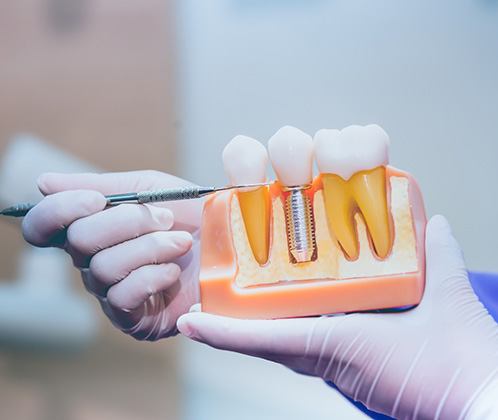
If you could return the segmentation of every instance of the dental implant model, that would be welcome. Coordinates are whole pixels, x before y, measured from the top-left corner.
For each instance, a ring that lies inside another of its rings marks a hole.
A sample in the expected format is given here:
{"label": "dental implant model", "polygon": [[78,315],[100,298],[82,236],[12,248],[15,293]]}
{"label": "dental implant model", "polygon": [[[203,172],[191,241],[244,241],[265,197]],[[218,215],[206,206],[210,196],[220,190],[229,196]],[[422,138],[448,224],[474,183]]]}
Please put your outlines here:
{"label": "dental implant model", "polygon": [[[308,262],[316,259],[317,255],[314,220],[310,196],[306,190],[310,190],[312,181],[313,149],[312,137],[293,127],[285,126],[269,139],[268,147],[273,167],[279,180],[283,186],[284,206],[288,246],[291,262],[296,263]],[[289,165],[290,161],[294,163]]]}
{"label": "dental implant model", "polygon": [[[202,311],[243,318],[275,318],[406,307],[418,304],[423,293],[425,274],[424,235],[426,221],[422,198],[415,180],[407,173],[388,166],[389,138],[383,129],[376,125],[346,127],[342,130],[319,130],[313,139],[297,128],[286,126],[279,130],[268,142],[269,157],[278,179],[270,185],[249,190],[218,192],[205,202],[202,230],[200,283]],[[260,183],[266,181],[268,155],[264,146],[256,140],[238,135],[223,150],[223,165],[231,183]],[[313,155],[320,173],[314,179],[312,173]]]}

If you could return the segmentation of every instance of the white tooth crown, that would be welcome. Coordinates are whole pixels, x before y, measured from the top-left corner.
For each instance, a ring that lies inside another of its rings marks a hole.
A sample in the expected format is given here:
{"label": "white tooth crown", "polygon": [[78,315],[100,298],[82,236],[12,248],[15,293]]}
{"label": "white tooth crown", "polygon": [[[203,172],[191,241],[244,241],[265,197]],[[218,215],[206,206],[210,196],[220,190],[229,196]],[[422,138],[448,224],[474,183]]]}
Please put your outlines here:
{"label": "white tooth crown", "polygon": [[266,181],[266,172],[268,161],[268,156],[266,148],[258,141],[252,138],[242,135],[238,135],[231,140],[225,147],[222,154],[224,169],[232,185],[241,184],[261,183]]}
{"label": "white tooth crown", "polygon": [[386,132],[379,126],[375,124],[364,126],[352,125],[341,130],[331,129],[323,129],[318,131],[314,137],[314,146],[315,156],[320,173],[327,173],[336,174],[347,180],[355,173],[364,170],[368,170],[383,165],[387,165],[389,161],[388,156],[389,138]]}
{"label": "white tooth crown", "polygon": [[311,136],[296,128],[291,126],[284,126],[275,133],[270,139],[268,143],[268,148],[271,161],[278,178],[283,185],[288,186],[297,186],[311,183],[312,179],[313,143]]}

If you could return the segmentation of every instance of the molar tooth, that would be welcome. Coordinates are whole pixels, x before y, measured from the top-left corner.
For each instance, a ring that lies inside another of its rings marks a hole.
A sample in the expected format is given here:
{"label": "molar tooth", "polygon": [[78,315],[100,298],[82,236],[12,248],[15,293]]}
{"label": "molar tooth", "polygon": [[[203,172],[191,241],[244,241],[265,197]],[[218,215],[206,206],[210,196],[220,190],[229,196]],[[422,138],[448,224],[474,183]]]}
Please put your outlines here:
{"label": "molar tooth", "polygon": [[322,174],[323,193],[329,226],[349,259],[356,259],[359,253],[357,233],[354,224],[354,213],[359,210],[363,216],[369,232],[376,253],[379,258],[386,258],[390,251],[392,244],[392,237],[389,214],[387,204],[386,175],[385,166],[388,162],[388,154],[389,138],[383,129],[377,125],[347,127],[342,130],[321,130],[317,132],[314,139],[315,155],[319,170]]}
{"label": "molar tooth", "polygon": [[[232,185],[241,184],[261,183],[266,181],[266,171],[268,160],[267,149],[258,141],[249,137],[238,135],[227,144],[223,151],[222,157],[225,171]],[[268,187],[254,187],[237,191],[237,195],[249,242],[254,256],[258,263],[262,265],[267,262],[269,254],[270,222],[270,199]]]}

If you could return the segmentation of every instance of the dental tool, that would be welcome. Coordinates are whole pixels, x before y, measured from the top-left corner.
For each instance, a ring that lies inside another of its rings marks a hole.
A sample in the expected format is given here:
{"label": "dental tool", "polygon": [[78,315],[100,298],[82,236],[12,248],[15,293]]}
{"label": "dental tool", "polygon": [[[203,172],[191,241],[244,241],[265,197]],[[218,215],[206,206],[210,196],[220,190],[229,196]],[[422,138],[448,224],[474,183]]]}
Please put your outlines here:
{"label": "dental tool", "polygon": [[[126,203],[133,203],[142,204],[159,202],[176,201],[200,198],[216,192],[234,189],[244,189],[270,185],[272,182],[263,182],[265,183],[229,185],[219,187],[213,186],[207,187],[193,186],[146,191],[107,195],[105,196],[108,206],[113,206]],[[0,215],[12,217],[23,217],[36,205],[29,203],[20,203],[0,211]]]}

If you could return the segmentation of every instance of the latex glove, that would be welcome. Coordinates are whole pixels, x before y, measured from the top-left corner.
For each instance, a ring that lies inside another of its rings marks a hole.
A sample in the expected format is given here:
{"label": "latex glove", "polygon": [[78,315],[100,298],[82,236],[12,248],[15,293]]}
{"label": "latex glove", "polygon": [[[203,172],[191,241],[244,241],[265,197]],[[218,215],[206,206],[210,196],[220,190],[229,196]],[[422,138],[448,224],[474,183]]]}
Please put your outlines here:
{"label": "latex glove", "polygon": [[118,328],[138,339],[154,340],[175,334],[177,318],[199,300],[198,282],[199,258],[199,234],[202,206],[202,199],[149,205],[125,204],[105,209],[106,201],[103,194],[107,194],[157,189],[187,185],[186,181],[164,173],[152,171],[102,174],[44,174],[38,180],[39,189],[46,197],[23,219],[23,233],[26,240],[34,245],[43,247],[56,246],[63,248],[70,254],[76,267],[80,269],[85,286],[99,301],[105,313]]}
{"label": "latex glove", "polygon": [[193,312],[180,317],[178,327],[182,334],[217,348],[239,352],[281,363],[299,372],[320,377],[335,384],[339,390],[356,401],[360,401],[372,410],[398,418],[437,418],[456,419],[464,417],[475,400],[497,376],[498,362],[498,326],[478,300],[470,285],[460,249],[445,218],[436,215],[428,224],[426,239],[426,287],[423,299],[419,306],[409,311],[394,313],[358,313],[340,316],[274,320],[242,320]]}

